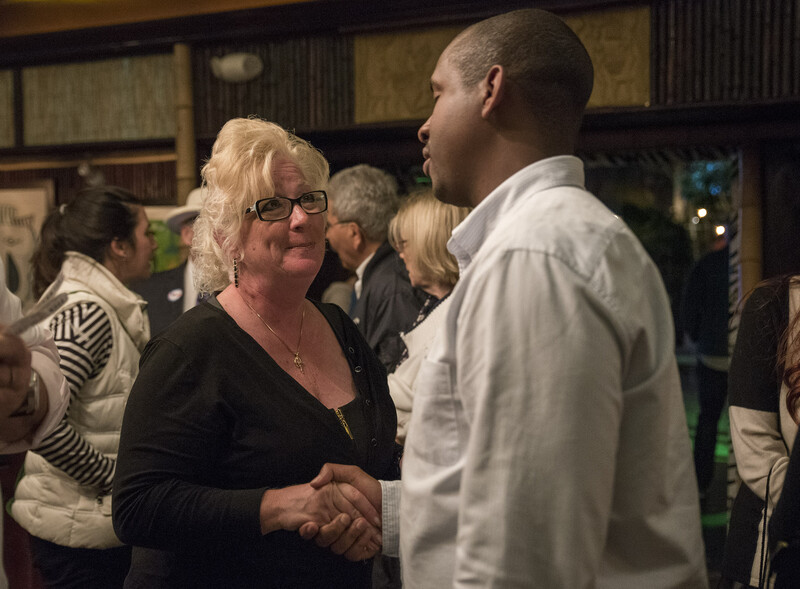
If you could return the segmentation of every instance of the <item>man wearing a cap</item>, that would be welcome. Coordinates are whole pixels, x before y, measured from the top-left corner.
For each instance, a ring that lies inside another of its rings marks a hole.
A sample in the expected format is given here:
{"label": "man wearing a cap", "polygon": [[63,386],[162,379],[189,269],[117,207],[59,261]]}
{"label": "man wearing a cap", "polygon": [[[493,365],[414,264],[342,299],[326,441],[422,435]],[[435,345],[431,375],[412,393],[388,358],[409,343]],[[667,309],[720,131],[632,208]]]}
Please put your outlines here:
{"label": "man wearing a cap", "polygon": [[[175,268],[153,274],[149,279],[133,285],[133,289],[148,302],[148,312],[152,337],[156,335],[184,312],[195,306],[198,301],[198,295],[193,282],[194,267],[191,252],[186,261]],[[165,221],[169,229],[180,236],[182,245],[190,248],[193,236],[193,224],[202,207],[203,188],[196,188],[190,192],[185,205],[175,209]]]}

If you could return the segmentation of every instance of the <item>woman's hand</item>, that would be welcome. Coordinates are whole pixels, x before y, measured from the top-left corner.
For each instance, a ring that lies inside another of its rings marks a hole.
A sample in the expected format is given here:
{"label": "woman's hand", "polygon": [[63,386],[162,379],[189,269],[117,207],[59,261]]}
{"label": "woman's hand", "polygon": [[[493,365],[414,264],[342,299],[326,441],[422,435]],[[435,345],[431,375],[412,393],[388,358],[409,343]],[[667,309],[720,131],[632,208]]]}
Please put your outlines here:
{"label": "woman's hand", "polygon": [[379,551],[381,542],[380,519],[378,512],[360,491],[346,483],[335,482],[316,488],[308,484],[268,490],[263,495],[260,509],[261,529],[264,534],[280,529],[292,531],[297,530],[304,524],[311,524],[318,529],[335,522],[335,527],[346,531],[328,541],[325,546],[351,560],[361,560],[370,558]]}
{"label": "woman's hand", "polygon": [[[351,522],[344,518],[337,518],[322,527],[315,522],[305,522],[298,531],[305,540],[314,540],[319,547],[329,547],[335,554],[342,554],[350,560],[362,560],[373,557],[380,549],[382,540],[379,536],[372,544],[364,544],[359,535],[361,531],[358,526],[358,520]],[[355,466],[334,464],[324,464],[317,477],[310,482],[312,487],[321,489],[328,485],[353,486],[367,498],[376,511],[382,509],[382,494],[379,482]]]}

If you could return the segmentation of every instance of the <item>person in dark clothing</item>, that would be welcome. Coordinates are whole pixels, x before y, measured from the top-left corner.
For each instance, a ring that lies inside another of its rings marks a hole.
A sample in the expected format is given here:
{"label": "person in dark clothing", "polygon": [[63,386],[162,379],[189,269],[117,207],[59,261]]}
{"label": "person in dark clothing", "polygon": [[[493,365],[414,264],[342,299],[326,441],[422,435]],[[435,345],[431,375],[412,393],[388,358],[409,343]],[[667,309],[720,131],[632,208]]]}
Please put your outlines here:
{"label": "person in dark clothing", "polygon": [[[232,119],[222,128],[202,173],[209,193],[195,225],[193,248],[198,290],[217,294],[185,313],[148,344],[125,412],[114,491],[113,522],[120,537],[135,548],[126,588],[144,587],[239,588],[369,588],[371,581],[371,560],[380,547],[380,515],[362,495],[349,485],[322,493],[307,484],[329,460],[355,464],[374,473],[397,478],[399,458],[395,450],[396,419],[382,365],[348,317],[337,306],[311,302],[305,296],[323,260],[328,164],[315,148],[274,124],[254,119]],[[295,530],[310,518],[319,523],[350,520],[353,533],[327,551],[301,538]]]}
{"label": "person in dark clothing", "polygon": [[[195,306],[200,301],[193,283],[194,265],[190,254],[185,261],[176,267],[153,274],[147,280],[135,283],[130,287],[148,302],[148,314],[150,325],[151,336],[157,335],[184,312]],[[175,209],[166,220],[167,227],[180,238],[182,247],[190,248],[193,236],[193,223],[202,208],[203,188],[194,188],[187,197],[186,204]]]}
{"label": "person in dark clothing", "polygon": [[729,373],[729,392],[731,437],[736,459],[737,469],[742,481],[731,510],[722,568],[723,587],[734,587],[736,583],[751,587],[763,586],[768,568],[768,524],[774,507],[781,495],[792,448],[800,419],[800,382],[797,378],[800,362],[798,351],[800,328],[800,276],[785,276],[765,282],[750,294],[743,307]]}
{"label": "person in dark clothing", "polygon": [[357,279],[354,288],[354,298],[349,313],[389,373],[393,372],[402,357],[404,350],[401,334],[413,325],[426,298],[425,293],[411,286],[406,269],[398,254],[387,241],[389,223],[398,210],[397,182],[391,175],[379,169],[363,164],[342,170],[331,177],[329,189],[330,205],[326,235],[331,248],[338,254],[344,267],[356,273]]}
{"label": "person in dark clothing", "polygon": [[699,413],[694,444],[694,460],[699,492],[703,496],[710,485],[714,475],[714,460],[718,423],[726,401],[729,358],[728,346],[729,300],[729,249],[727,243],[722,242],[720,247],[703,256],[693,268],[687,281],[682,307],[683,325],[689,338],[696,343],[698,357],[697,366]]}

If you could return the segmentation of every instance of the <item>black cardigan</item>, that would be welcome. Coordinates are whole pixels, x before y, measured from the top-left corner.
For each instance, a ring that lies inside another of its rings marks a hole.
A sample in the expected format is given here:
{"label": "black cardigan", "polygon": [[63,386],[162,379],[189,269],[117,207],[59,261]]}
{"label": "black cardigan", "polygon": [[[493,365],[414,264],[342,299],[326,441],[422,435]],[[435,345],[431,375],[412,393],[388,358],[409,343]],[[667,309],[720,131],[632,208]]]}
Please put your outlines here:
{"label": "black cardigan", "polygon": [[363,428],[359,437],[368,443],[357,445],[346,434],[337,417],[282,370],[260,346],[213,299],[185,313],[143,351],[139,375],[131,392],[124,417],[114,489],[114,526],[120,538],[128,544],[170,552],[169,556],[152,551],[137,551],[129,578],[149,587],[157,583],[149,575],[163,576],[168,563],[168,587],[369,587],[370,565],[350,562],[301,539],[296,533],[280,531],[261,536],[259,509],[264,490],[309,482],[326,462],[356,464],[376,478],[393,477],[396,418],[383,367],[350,320],[334,305],[316,304],[330,324],[349,363],[359,397],[346,408]]}

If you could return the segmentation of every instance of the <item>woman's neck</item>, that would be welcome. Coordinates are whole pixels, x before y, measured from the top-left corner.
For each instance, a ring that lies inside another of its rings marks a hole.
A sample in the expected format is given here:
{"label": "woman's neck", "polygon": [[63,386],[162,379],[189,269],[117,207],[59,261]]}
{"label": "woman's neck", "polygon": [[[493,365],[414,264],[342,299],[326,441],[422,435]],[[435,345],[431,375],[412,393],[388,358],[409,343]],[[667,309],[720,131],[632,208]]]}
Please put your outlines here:
{"label": "woman's neck", "polygon": [[234,297],[239,298],[250,310],[258,313],[262,318],[270,323],[280,324],[286,322],[290,325],[294,325],[302,312],[308,286],[302,285],[293,286],[290,281],[271,287],[267,285],[252,284],[248,281],[241,281],[238,288],[232,285],[229,288],[228,300]]}

